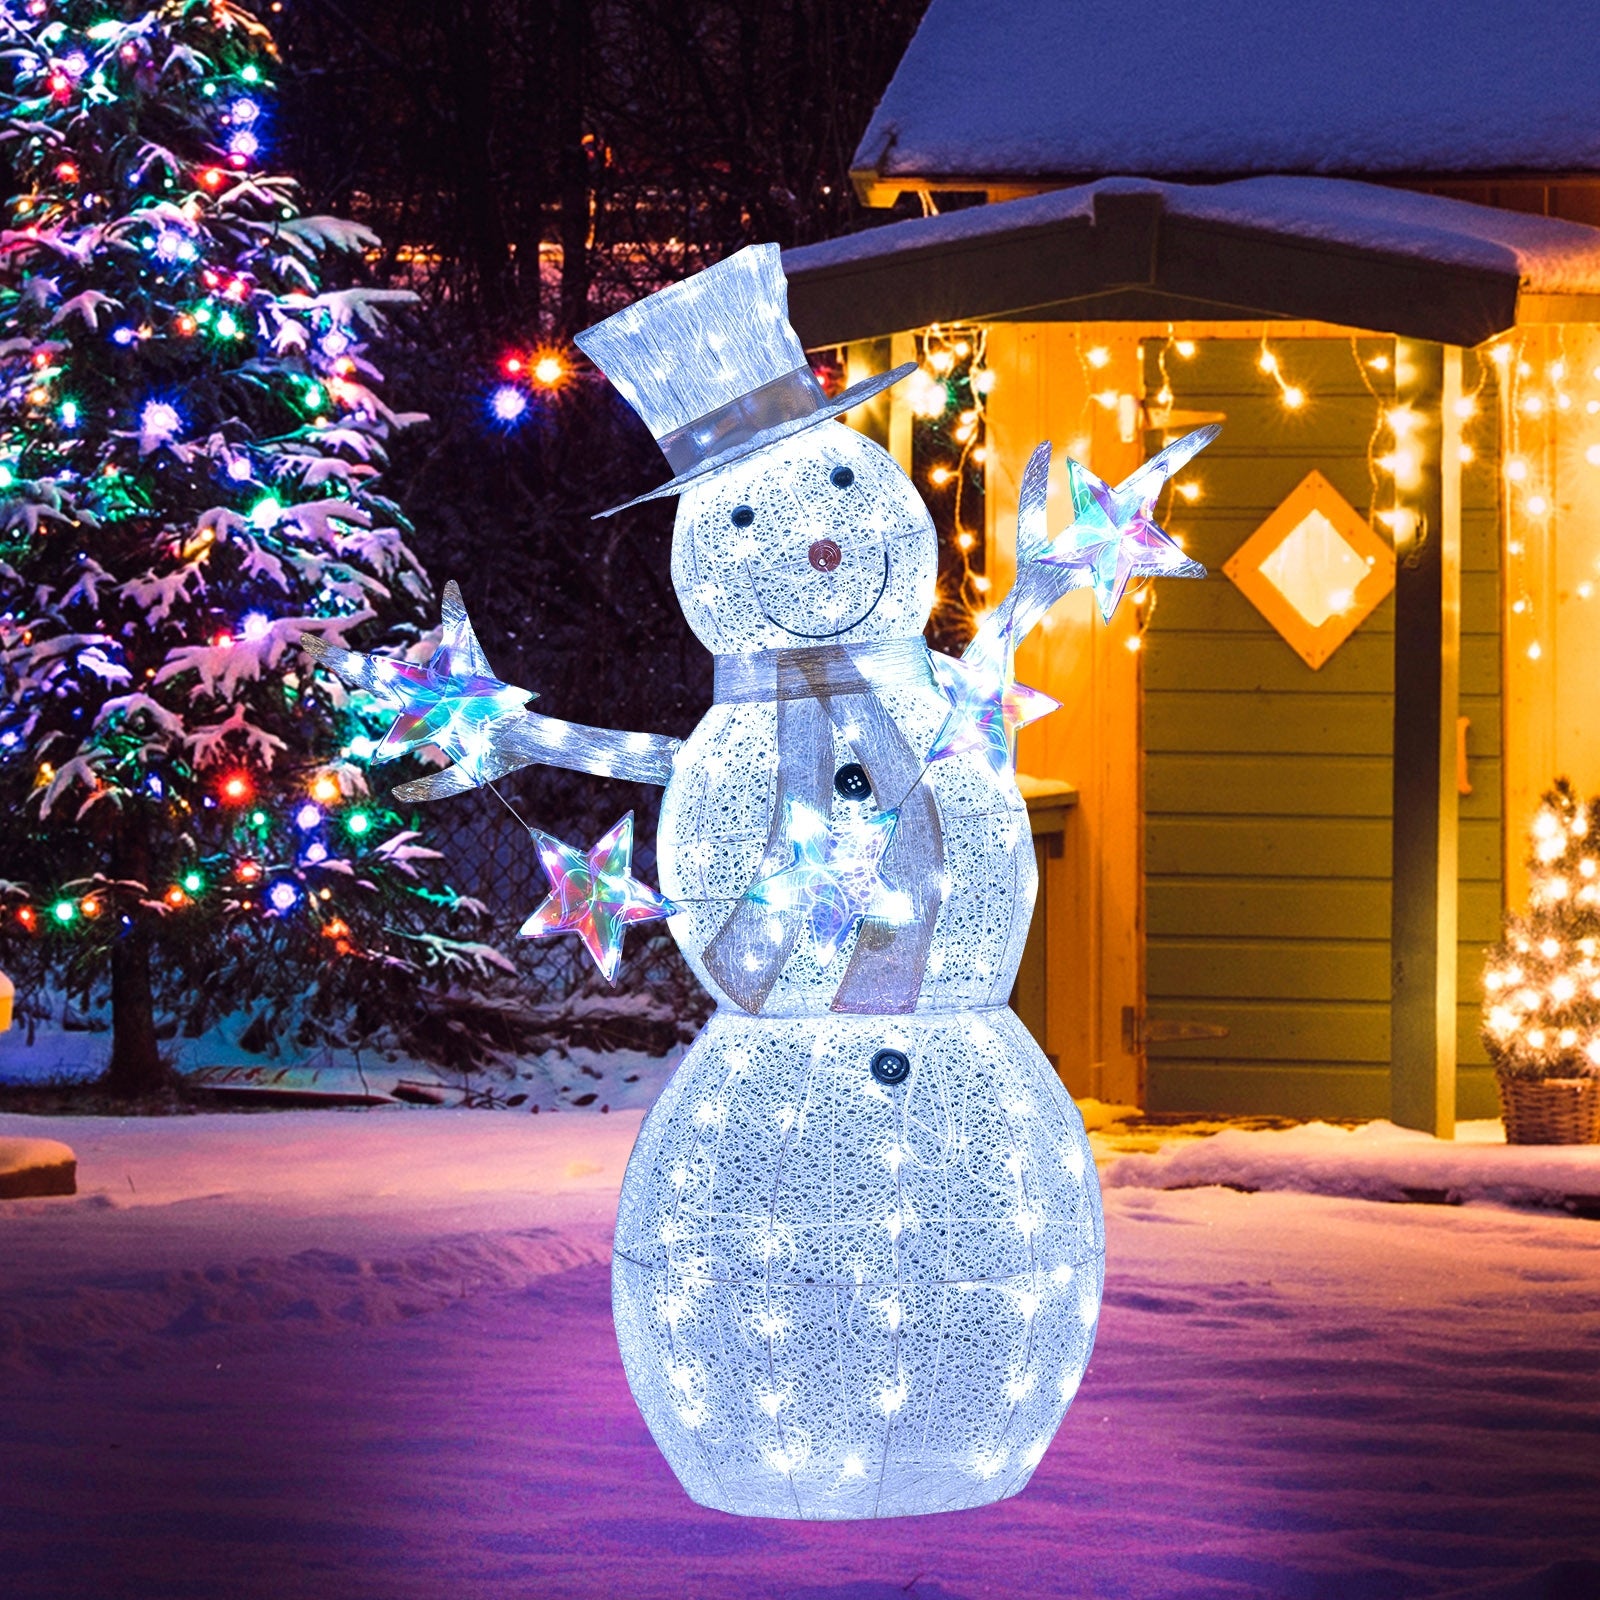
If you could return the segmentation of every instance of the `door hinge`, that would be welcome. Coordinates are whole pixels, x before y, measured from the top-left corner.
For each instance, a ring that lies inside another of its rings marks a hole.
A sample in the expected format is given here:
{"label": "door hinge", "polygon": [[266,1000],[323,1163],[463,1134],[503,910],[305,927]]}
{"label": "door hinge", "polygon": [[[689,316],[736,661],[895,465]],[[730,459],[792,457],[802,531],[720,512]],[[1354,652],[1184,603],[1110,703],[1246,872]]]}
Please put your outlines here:
{"label": "door hinge", "polygon": [[1122,1007],[1122,1043],[1125,1054],[1140,1054],[1152,1044],[1199,1041],[1226,1038],[1230,1032],[1226,1026],[1210,1023],[1148,1019],[1135,1007]]}

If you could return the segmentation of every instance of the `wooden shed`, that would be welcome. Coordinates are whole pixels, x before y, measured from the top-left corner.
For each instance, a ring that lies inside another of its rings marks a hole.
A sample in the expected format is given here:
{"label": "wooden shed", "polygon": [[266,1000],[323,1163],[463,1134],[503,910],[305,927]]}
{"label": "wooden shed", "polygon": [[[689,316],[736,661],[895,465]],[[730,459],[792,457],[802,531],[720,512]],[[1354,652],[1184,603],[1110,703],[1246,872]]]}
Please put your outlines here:
{"label": "wooden shed", "polygon": [[[1600,22],[1579,24],[1558,83],[1530,130],[1496,101],[1452,169],[1450,129],[1428,119],[1427,61],[1409,60],[1409,125],[1385,121],[1386,69],[1356,103],[1338,96],[1351,73],[1325,68],[1303,100],[1254,92],[1251,53],[1227,47],[1217,81],[1204,78],[1207,41],[1229,23],[1214,7],[1197,42],[1182,7],[1114,19],[1106,41],[1081,7],[934,3],[857,156],[861,192],[879,204],[919,192],[926,215],[787,254],[793,317],[810,348],[840,348],[856,372],[960,344],[981,349],[987,373],[981,427],[983,580],[998,597],[1009,583],[1018,477],[1029,450],[1046,437],[1114,482],[1171,437],[1214,419],[1223,436],[1181,476],[1163,518],[1213,576],[1158,585],[1104,627],[1083,595],[1069,597],[1019,655],[1019,676],[1064,704],[1021,737],[1019,764],[1033,794],[1045,889],[1016,1002],[1073,1091],[1169,1110],[1382,1117],[1448,1134],[1456,1115],[1494,1115],[1493,1081],[1477,1038],[1481,953],[1519,889],[1523,827],[1556,771],[1600,789],[1600,600],[1600,228],[1506,205],[1598,218]],[[1059,88],[1128,76],[1118,51],[1135,22],[1162,92],[1139,112]],[[913,463],[915,379],[878,412],[854,419]],[[954,133],[939,119],[957,72],[979,84]],[[1402,37],[1427,6],[1351,8]],[[1476,2],[1462,11],[1468,46],[1508,29]],[[1330,176],[1345,149],[1390,181]],[[1071,515],[1052,484],[1052,530]]]}

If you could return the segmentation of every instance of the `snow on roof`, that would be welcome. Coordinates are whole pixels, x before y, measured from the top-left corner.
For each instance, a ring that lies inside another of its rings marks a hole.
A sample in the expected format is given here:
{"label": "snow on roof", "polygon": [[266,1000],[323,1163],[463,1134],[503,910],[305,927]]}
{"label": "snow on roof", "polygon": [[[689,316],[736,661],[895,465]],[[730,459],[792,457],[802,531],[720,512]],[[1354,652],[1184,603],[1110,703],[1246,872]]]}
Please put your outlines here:
{"label": "snow on roof", "polygon": [[1354,173],[1600,170],[1600,6],[1558,0],[1341,0],[1336,4],[1280,0],[1148,0],[1136,5],[1085,4],[1083,0],[933,0],[859,146],[853,165],[886,177],[998,180],[1130,172],[1175,175],[1269,172]]}
{"label": "snow on roof", "polygon": [[1342,179],[1285,176],[1252,178],[1214,185],[1173,183],[1134,178],[1115,178],[1026,198],[967,208],[941,216],[907,220],[785,252],[784,267],[789,276],[874,259],[900,250],[925,249],[1092,215],[1096,195],[1159,193],[1165,213],[1463,267],[1516,274],[1523,291],[1538,294],[1600,293],[1600,228]]}

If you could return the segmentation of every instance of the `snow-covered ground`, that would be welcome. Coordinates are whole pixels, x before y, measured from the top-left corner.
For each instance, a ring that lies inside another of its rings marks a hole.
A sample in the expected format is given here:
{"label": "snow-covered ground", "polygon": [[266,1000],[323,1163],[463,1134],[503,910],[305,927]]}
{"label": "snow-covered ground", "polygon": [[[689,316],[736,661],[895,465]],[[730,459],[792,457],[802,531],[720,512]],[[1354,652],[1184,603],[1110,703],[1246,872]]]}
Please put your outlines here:
{"label": "snow-covered ground", "polygon": [[[284,1060],[245,1050],[236,1041],[250,1017],[234,1015],[196,1037],[176,1037],[164,1047],[177,1073],[227,1075],[234,1084],[287,1075],[291,1087],[302,1086],[324,1095],[389,1097],[398,1083],[439,1085],[448,1104],[470,1095],[518,1096],[517,1105],[552,1107],[606,1106],[607,1110],[644,1109],[653,1103],[683,1052],[655,1057],[641,1050],[595,1049],[582,1044],[502,1060],[498,1071],[454,1075],[396,1051],[322,1048]],[[108,1027],[63,1027],[59,997],[48,1022],[0,1033],[0,1087],[86,1084],[106,1072],[112,1039]],[[561,1019],[583,1021],[589,1012],[623,1024],[641,1010],[632,995],[600,1006],[571,1001],[560,1010]]]}
{"label": "snow-covered ground", "polygon": [[898,1522],[822,1526],[735,1520],[688,1503],[655,1451],[630,1400],[610,1332],[607,1255],[615,1195],[640,1112],[541,1114],[388,1110],[124,1121],[0,1117],[0,1135],[62,1138],[81,1160],[78,1198],[0,1202],[0,1590],[8,1599],[462,1600],[639,1597],[970,1600],[976,1596],[1214,1597],[1592,1597],[1600,1594],[1600,1224],[1552,1212],[1374,1203],[1330,1194],[1138,1187],[1131,1181],[1212,1181],[1170,1167],[1224,1143],[1181,1141],[1153,1155],[1115,1155],[1131,1141],[1107,1129],[1108,1291],[1098,1350],[1069,1418],[1025,1494],[987,1510]]}
{"label": "snow-covered ground", "polygon": [[1173,1140],[1148,1153],[1127,1154],[1107,1170],[1107,1184],[1165,1189],[1221,1184],[1246,1191],[1279,1190],[1397,1202],[1448,1204],[1488,1201],[1517,1206],[1551,1206],[1600,1216],[1600,1146],[1507,1146],[1500,1121],[1461,1122],[1453,1140],[1442,1140],[1383,1121],[1348,1128],[1317,1122],[1276,1130],[1223,1129],[1209,1138]]}

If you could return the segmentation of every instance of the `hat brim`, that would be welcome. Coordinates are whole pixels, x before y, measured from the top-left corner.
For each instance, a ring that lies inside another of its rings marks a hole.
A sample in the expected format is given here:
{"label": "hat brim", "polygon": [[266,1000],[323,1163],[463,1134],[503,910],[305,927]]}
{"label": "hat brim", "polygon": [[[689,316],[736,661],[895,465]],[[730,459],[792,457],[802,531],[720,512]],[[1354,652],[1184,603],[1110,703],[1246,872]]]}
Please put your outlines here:
{"label": "hat brim", "polygon": [[593,520],[603,519],[640,504],[681,493],[688,487],[762,450],[777,444],[810,427],[836,418],[910,375],[917,369],[917,362],[908,362],[887,372],[875,375],[852,386],[817,410],[762,431],[733,447],[710,458],[655,489],[594,515]]}

